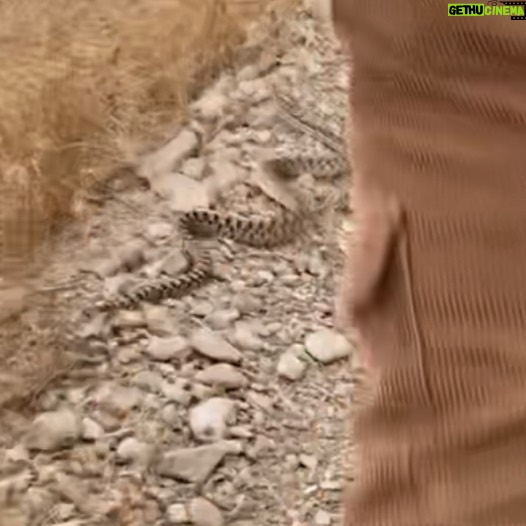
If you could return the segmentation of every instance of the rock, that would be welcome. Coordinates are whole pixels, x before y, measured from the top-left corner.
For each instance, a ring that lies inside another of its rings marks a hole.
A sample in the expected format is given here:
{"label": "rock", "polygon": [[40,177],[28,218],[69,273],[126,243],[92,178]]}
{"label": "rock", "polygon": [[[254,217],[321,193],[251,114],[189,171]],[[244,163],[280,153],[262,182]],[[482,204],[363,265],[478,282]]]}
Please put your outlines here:
{"label": "rock", "polygon": [[116,451],[116,458],[118,462],[125,463],[131,463],[145,467],[148,466],[152,459],[154,450],[152,446],[144,443],[138,440],[134,437],[127,437],[121,441]]}
{"label": "rock", "polygon": [[270,439],[264,436],[256,436],[256,439],[253,445],[247,453],[250,457],[255,460],[260,457],[265,453],[272,451],[276,449],[276,444]]}
{"label": "rock", "polygon": [[166,222],[159,222],[148,225],[147,230],[147,234],[148,238],[154,241],[165,240],[171,236],[174,230],[174,225]]}
{"label": "rock", "polygon": [[99,410],[95,410],[92,415],[93,419],[100,424],[106,433],[113,433],[120,429],[122,425],[122,420],[126,415],[125,413],[115,414],[117,413],[111,414],[106,411]]}
{"label": "rock", "polygon": [[258,77],[259,71],[258,67],[255,65],[250,64],[244,67],[238,72],[237,77],[239,81],[248,81],[253,80]]}
{"label": "rock", "polygon": [[239,347],[244,350],[251,351],[261,351],[264,347],[264,343],[256,334],[251,324],[244,322],[236,323],[232,337],[232,341]]}
{"label": "rock", "polygon": [[304,8],[312,14],[314,18],[325,24],[329,26],[332,25],[332,2],[329,0],[303,0]]}
{"label": "rock", "polygon": [[283,353],[279,360],[277,367],[278,375],[292,381],[297,381],[303,376],[307,368],[307,363],[300,358],[300,353],[303,349],[302,345],[298,347],[293,346],[284,353]]}
{"label": "rock", "polygon": [[200,401],[210,399],[214,393],[212,388],[203,384],[199,383],[192,384],[192,389],[191,393],[194,398]]}
{"label": "rock", "polygon": [[119,251],[120,267],[128,272],[132,272],[142,266],[145,262],[144,243],[142,242],[135,242],[131,243],[123,249]]}
{"label": "rock", "polygon": [[254,78],[256,79],[242,81],[239,83],[238,90],[242,98],[250,100],[255,104],[259,104],[261,103],[270,96],[270,92],[265,80],[260,78]]}
{"label": "rock", "polygon": [[203,94],[201,98],[194,102],[193,106],[196,116],[205,121],[212,121],[222,116],[228,103],[228,98],[222,93],[213,88],[212,88]]}
{"label": "rock", "polygon": [[189,509],[189,514],[192,521],[195,526],[224,526],[224,520],[221,511],[209,501],[202,497],[196,497],[190,502]]}
{"label": "rock", "polygon": [[105,333],[106,329],[106,318],[105,313],[99,313],[93,317],[90,321],[83,325],[77,333],[79,338],[85,340],[89,340],[90,338],[94,338],[99,337]]}
{"label": "rock", "polygon": [[180,428],[180,417],[179,413],[175,404],[170,403],[163,407],[161,411],[161,417],[162,421],[172,428]]}
{"label": "rock", "polygon": [[12,286],[9,288],[5,286],[1,277],[0,280],[0,322],[3,322],[9,318],[18,314],[23,311],[31,291],[28,287],[22,286]]}
{"label": "rock", "polygon": [[331,329],[322,329],[322,330],[309,334],[305,340],[306,351],[316,360],[324,364],[329,364],[340,359],[350,356],[352,349],[350,342],[340,333]]}
{"label": "rock", "polygon": [[139,350],[129,347],[122,347],[117,350],[117,359],[120,363],[124,364],[128,364],[136,361],[142,357]]}
{"label": "rock", "polygon": [[172,525],[176,525],[187,524],[191,523],[190,517],[188,513],[184,504],[171,504],[167,509],[167,515],[168,523]]}
{"label": "rock", "polygon": [[11,463],[15,464],[20,463],[28,463],[30,459],[29,451],[27,449],[23,444],[18,444],[10,449],[5,450],[5,455],[4,460],[7,464]]}
{"label": "rock", "polygon": [[306,468],[312,471],[314,471],[318,465],[318,461],[316,457],[311,455],[304,454],[300,454],[299,459],[301,465]]}
{"label": "rock", "polygon": [[215,442],[225,437],[227,432],[228,426],[235,422],[235,403],[227,398],[215,397],[207,400],[199,404],[191,409],[189,415],[189,424],[193,434],[196,439],[202,442]]}
{"label": "rock", "polygon": [[233,307],[237,309],[242,315],[247,315],[255,313],[261,311],[261,300],[249,293],[245,292],[239,292],[234,298],[232,302]]}
{"label": "rock", "polygon": [[312,254],[299,254],[295,260],[295,264],[296,270],[300,273],[308,273],[314,276],[322,276],[326,275],[327,271],[327,265],[319,251]]}
{"label": "rock", "polygon": [[157,393],[161,392],[164,384],[163,378],[155,372],[151,371],[144,370],[137,373],[132,380],[133,384],[140,388],[140,389]]}
{"label": "rock", "polygon": [[180,170],[183,174],[196,180],[202,180],[204,176],[204,172],[206,167],[206,163],[204,159],[205,158],[198,157],[194,158],[191,158],[186,161]]}
{"label": "rock", "polygon": [[221,336],[206,328],[201,328],[194,331],[190,337],[190,344],[195,350],[204,356],[216,361],[237,364],[241,361],[242,357],[241,353]]}
{"label": "rock", "polygon": [[212,444],[200,446],[195,448],[186,448],[164,453],[161,458],[157,467],[157,471],[159,475],[189,482],[200,483],[204,482],[210,475],[227,454],[239,455],[243,449],[241,443],[237,441],[227,440]]}
{"label": "rock", "polygon": [[180,274],[185,273],[190,267],[190,262],[181,250],[178,248],[171,251],[160,263],[158,269],[159,273],[163,273],[172,276],[176,276]]}
{"label": "rock", "polygon": [[247,439],[253,438],[254,434],[249,427],[245,426],[231,426],[228,431],[228,435],[230,438],[234,438]]}
{"label": "rock", "polygon": [[219,363],[210,366],[196,374],[195,380],[204,384],[213,386],[222,387],[228,389],[236,389],[244,387],[248,384],[247,378],[236,368],[229,364]]}
{"label": "rock", "polygon": [[146,326],[146,321],[144,315],[141,311],[131,310],[119,310],[112,321],[112,326],[119,329],[133,329],[142,328]]}
{"label": "rock", "polygon": [[147,327],[149,332],[154,335],[161,337],[173,336],[178,332],[171,313],[167,307],[158,305],[146,305],[144,309],[144,314]]}
{"label": "rock", "polygon": [[98,423],[93,420],[89,418],[84,418],[82,421],[82,438],[87,441],[96,441],[100,439],[104,435],[104,431],[102,427]]}
{"label": "rock", "polygon": [[161,338],[155,337],[151,339],[146,349],[147,354],[154,359],[160,361],[183,360],[188,357],[191,351],[189,343],[187,339],[181,336],[177,336],[170,338]]}
{"label": "rock", "polygon": [[213,306],[210,302],[206,301],[193,301],[190,310],[190,314],[194,316],[203,318],[209,315],[213,312]]}
{"label": "rock", "polygon": [[287,471],[295,471],[299,468],[300,464],[299,458],[294,454],[288,454],[287,456],[286,454],[284,465]]}
{"label": "rock", "polygon": [[327,512],[323,510],[318,510],[315,515],[314,518],[314,522],[316,526],[330,526],[331,522],[332,522],[331,515]]}
{"label": "rock", "polygon": [[228,327],[234,322],[240,318],[240,312],[236,309],[231,308],[212,312],[206,319],[207,324],[214,330],[219,330],[224,329]]}
{"label": "rock", "polygon": [[134,388],[128,388],[116,383],[111,382],[104,384],[98,389],[93,398],[95,403],[99,405],[99,407],[114,415],[123,416],[129,413],[133,409],[139,406],[140,400],[142,396],[140,392]]}
{"label": "rock", "polygon": [[235,161],[229,160],[222,156],[222,157],[213,159],[210,163],[210,170],[212,174],[206,181],[206,183],[210,197],[215,200],[232,188],[247,178],[247,171],[241,168]]}
{"label": "rock", "polygon": [[258,270],[252,279],[252,284],[257,287],[263,285],[267,285],[271,283],[275,280],[275,275],[271,271],[267,270]]}
{"label": "rock", "polygon": [[254,391],[249,391],[247,394],[247,401],[254,406],[262,409],[266,412],[272,411],[273,403],[272,399],[267,396],[261,394]]}
{"label": "rock", "polygon": [[105,258],[101,261],[96,262],[92,265],[90,270],[92,270],[95,274],[101,278],[108,278],[116,275],[122,268],[122,263],[118,255],[114,254],[108,258]]}
{"label": "rock", "polygon": [[162,177],[156,179],[156,184],[152,185],[157,194],[169,201],[170,209],[175,212],[186,212],[196,208],[208,208],[210,205],[210,199],[208,187],[204,184],[181,174],[167,174]]}
{"label": "rock", "polygon": [[182,378],[177,378],[174,383],[164,383],[162,389],[164,396],[170,401],[176,402],[180,405],[185,407],[189,405],[191,401],[192,397],[192,391],[191,393],[192,385],[188,381]]}
{"label": "rock", "polygon": [[144,159],[138,170],[139,175],[146,178],[150,181],[151,188],[155,190],[155,186],[159,178],[166,174],[170,174],[178,169],[184,160],[190,156],[197,150],[199,143],[196,133],[190,129],[186,128],[179,132],[177,136],[160,149]]}
{"label": "rock", "polygon": [[74,412],[66,409],[43,413],[36,417],[30,426],[25,438],[25,445],[29,450],[48,451],[53,451],[72,446],[81,437],[82,427],[80,419]]}

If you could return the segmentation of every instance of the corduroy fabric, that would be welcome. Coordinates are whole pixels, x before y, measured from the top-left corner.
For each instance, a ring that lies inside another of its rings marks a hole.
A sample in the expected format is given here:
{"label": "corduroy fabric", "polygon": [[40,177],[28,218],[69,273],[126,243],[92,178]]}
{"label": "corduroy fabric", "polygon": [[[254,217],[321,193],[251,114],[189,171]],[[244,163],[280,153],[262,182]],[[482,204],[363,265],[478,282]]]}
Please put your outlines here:
{"label": "corduroy fabric", "polygon": [[[356,480],[346,496],[346,526],[483,526],[526,525],[526,21],[515,21],[506,16],[448,17],[447,2],[435,0],[333,0],[334,22],[339,36],[347,41],[352,57],[350,154],[355,175],[355,209],[360,233],[351,257],[352,280],[358,293],[349,299],[354,324],[372,351],[372,368],[368,385],[369,395],[357,411],[355,427],[359,464]],[[396,214],[386,213],[387,203],[395,202]]]}

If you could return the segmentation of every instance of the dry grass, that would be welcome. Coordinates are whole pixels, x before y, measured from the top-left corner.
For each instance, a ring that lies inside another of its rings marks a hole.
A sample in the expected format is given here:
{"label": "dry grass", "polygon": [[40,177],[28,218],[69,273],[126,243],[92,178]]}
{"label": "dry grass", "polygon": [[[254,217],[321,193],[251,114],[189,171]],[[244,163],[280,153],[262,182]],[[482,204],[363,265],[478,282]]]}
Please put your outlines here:
{"label": "dry grass", "polygon": [[[3,0],[0,4],[0,194],[0,277],[25,272],[29,266],[29,257],[56,228],[82,214],[82,195],[96,181],[103,179],[124,164],[133,162],[138,146],[162,133],[166,126],[183,117],[190,96],[231,60],[236,46],[243,40],[247,22],[260,14],[270,2],[262,0],[80,0]],[[292,2],[279,0],[278,5]]]}
{"label": "dry grass", "polygon": [[[224,67],[235,59],[235,50],[244,39],[248,24],[270,7],[279,15],[296,0],[0,0],[0,364],[0,414],[6,406],[16,405],[42,390],[51,379],[69,367],[61,309],[72,307],[56,305],[52,297],[41,301],[31,298],[29,281],[46,261],[37,249],[45,247],[52,234],[71,221],[84,217],[83,198],[93,184],[104,180],[124,166],[133,164],[141,147],[164,137],[184,115],[191,97]],[[0,439],[4,433],[2,425],[15,420],[0,418]],[[272,23],[260,27],[272,29]],[[268,39],[275,38],[271,30]]]}

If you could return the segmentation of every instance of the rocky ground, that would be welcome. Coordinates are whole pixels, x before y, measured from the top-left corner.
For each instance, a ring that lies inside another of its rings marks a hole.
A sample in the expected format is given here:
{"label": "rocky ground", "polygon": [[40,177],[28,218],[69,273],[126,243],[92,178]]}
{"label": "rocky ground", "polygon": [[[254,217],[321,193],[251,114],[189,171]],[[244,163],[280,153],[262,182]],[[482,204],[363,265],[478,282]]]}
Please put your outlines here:
{"label": "rocky ground", "polygon": [[[225,74],[193,104],[190,122],[162,149],[146,157],[139,172],[150,188],[137,187],[121,191],[99,211],[81,237],[70,235],[58,248],[46,279],[76,335],[73,352],[78,362],[63,381],[42,392],[31,403],[37,414],[13,413],[0,455],[1,525],[163,525],[194,524],[198,526],[328,526],[339,523],[341,491],[345,479],[352,344],[332,327],[334,288],[341,260],[340,231],[350,220],[338,211],[327,215],[296,244],[270,251],[252,249],[219,240],[209,241],[218,278],[184,298],[118,313],[109,320],[102,316],[87,319],[81,311],[102,296],[159,273],[176,274],[186,266],[177,235],[177,213],[200,205],[247,211],[269,209],[269,196],[286,203],[291,185],[310,196],[344,191],[348,180],[320,180],[314,172],[282,187],[258,169],[258,160],[272,149],[315,145],[278,127],[271,86],[285,88],[304,105],[325,112],[327,124],[339,122],[327,89],[345,86],[345,72],[331,54],[331,40],[323,39],[319,22],[302,13],[282,28],[275,42],[279,60],[268,60],[268,55]],[[304,91],[314,78],[325,94]]]}

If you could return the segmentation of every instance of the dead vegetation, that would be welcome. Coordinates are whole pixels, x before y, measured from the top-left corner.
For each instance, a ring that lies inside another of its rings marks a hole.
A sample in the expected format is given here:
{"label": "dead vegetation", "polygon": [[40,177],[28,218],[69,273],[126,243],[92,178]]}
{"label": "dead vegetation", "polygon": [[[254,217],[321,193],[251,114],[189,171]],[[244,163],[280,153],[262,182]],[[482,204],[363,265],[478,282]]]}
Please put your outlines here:
{"label": "dead vegetation", "polygon": [[[104,179],[118,168],[134,162],[139,146],[158,137],[184,115],[190,97],[232,59],[237,45],[244,39],[247,23],[268,9],[270,3],[263,0],[58,0],[49,3],[38,0],[8,0],[0,3],[0,201],[0,277],[20,277],[29,270],[34,251],[56,228],[86,213],[84,197],[93,183]],[[271,8],[293,3],[289,0],[278,0]]]}
{"label": "dead vegetation", "polygon": [[[142,147],[153,144],[167,135],[179,119],[184,119],[189,101],[223,68],[231,64],[251,22],[270,9],[280,18],[295,0],[113,0],[109,2],[101,0],[6,0],[0,2],[0,187],[0,379],[0,410],[32,397],[68,367],[60,309],[51,298],[39,302],[32,297],[28,281],[39,273],[46,261],[40,251],[53,234],[72,221],[84,219],[89,211],[85,199],[92,187],[126,166],[133,166]],[[262,33],[273,26],[272,17],[266,17]]]}

